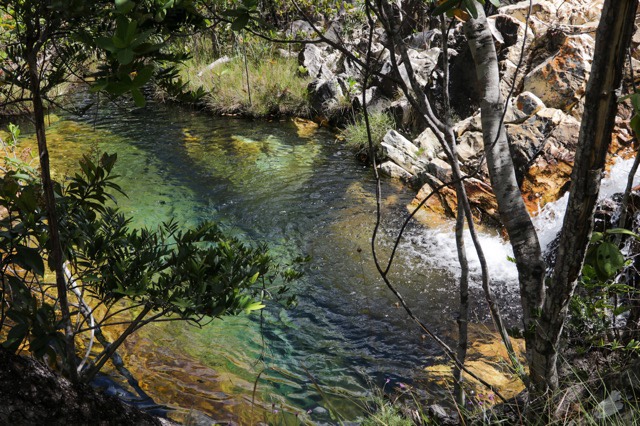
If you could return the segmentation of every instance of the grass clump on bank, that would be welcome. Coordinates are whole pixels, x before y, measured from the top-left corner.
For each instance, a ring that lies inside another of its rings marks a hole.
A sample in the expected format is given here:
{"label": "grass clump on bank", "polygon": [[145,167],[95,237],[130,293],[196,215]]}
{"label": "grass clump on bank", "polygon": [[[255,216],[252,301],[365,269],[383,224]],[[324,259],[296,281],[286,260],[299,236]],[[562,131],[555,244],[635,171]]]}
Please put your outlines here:
{"label": "grass clump on bank", "polygon": [[[357,157],[369,157],[369,144],[366,123],[364,118],[361,114],[353,123],[348,125],[342,130],[341,135],[345,142],[346,146],[356,153]],[[376,158],[380,158],[381,150],[381,143],[385,135],[388,131],[396,128],[394,119],[388,114],[381,112],[376,112],[369,115],[369,121],[372,141]]]}
{"label": "grass clump on bank", "polygon": [[229,61],[209,69],[206,62],[191,59],[183,67],[181,72],[183,80],[188,82],[188,88],[195,91],[201,86],[207,94],[203,99],[204,104],[215,113],[224,114],[238,114],[256,117],[275,116],[308,116],[310,112],[307,96],[308,79],[298,75],[296,59],[276,56],[256,60],[248,59],[249,86],[247,82],[244,58],[238,55]]}

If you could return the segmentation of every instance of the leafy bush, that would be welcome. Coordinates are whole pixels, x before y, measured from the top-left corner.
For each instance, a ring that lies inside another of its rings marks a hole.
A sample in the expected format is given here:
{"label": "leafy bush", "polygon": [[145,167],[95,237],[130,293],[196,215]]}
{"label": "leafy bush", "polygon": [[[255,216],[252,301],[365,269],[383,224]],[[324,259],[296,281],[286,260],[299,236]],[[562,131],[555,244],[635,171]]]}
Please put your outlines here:
{"label": "leafy bush", "polygon": [[638,235],[625,229],[615,228],[600,232],[594,232],[591,241],[585,260],[580,279],[580,285],[570,302],[570,319],[568,325],[568,332],[578,337],[581,343],[595,346],[616,349],[639,350],[640,345],[633,340],[623,343],[619,342],[620,332],[617,322],[617,318],[632,308],[628,302],[634,298],[635,288],[626,284],[618,279],[624,268],[629,265],[620,249],[616,241],[616,237],[623,235],[640,240]]}
{"label": "leafy bush", "polygon": [[[129,220],[111,204],[116,201],[114,193],[122,193],[112,172],[117,156],[104,154],[97,164],[85,156],[80,165],[81,170],[65,184],[56,186],[60,227],[68,290],[75,296],[79,315],[74,315],[76,336],[90,333],[111,322],[116,312],[131,310],[136,317],[114,344],[107,344],[83,372],[85,380],[91,379],[130,333],[161,317],[198,323],[214,318],[263,309],[262,299],[285,297],[288,283],[300,276],[292,268],[279,268],[269,254],[266,245],[251,246],[225,234],[214,223],[204,223],[192,229],[183,230],[176,222],[163,223],[156,229],[130,229]],[[8,328],[3,346],[13,351],[25,348],[39,358],[46,358],[52,363],[64,362],[64,336],[57,312],[57,295],[52,292],[45,276],[47,263],[51,263],[49,232],[45,211],[42,207],[41,187],[36,177],[22,168],[7,171],[0,179],[0,240],[0,273],[3,277],[0,304],[0,328]],[[124,307],[119,302],[126,299]]]}

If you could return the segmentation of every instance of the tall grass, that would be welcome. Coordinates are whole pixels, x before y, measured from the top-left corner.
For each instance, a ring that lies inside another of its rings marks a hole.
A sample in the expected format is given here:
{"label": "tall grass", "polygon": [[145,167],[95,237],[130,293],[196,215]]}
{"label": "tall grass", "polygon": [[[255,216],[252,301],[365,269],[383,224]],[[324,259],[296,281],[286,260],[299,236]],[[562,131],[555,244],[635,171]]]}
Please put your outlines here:
{"label": "tall grass", "polygon": [[[359,156],[369,156],[368,152],[369,148],[368,141],[368,135],[365,121],[363,117],[359,116],[354,123],[347,125],[340,134],[344,140],[346,145]],[[377,112],[369,115],[369,121],[370,125],[372,142],[374,147],[375,154],[379,159],[381,152],[380,145],[384,136],[388,131],[396,128],[394,119],[388,114],[381,112]]]}
{"label": "tall grass", "polygon": [[[296,58],[286,58],[279,55],[274,46],[257,40],[245,39],[228,52],[233,59],[208,70],[208,65],[213,61],[202,46],[200,41],[192,59],[184,63],[181,69],[181,78],[186,81],[188,90],[196,90],[201,86],[207,94],[204,98],[205,105],[214,112],[222,114],[238,114],[256,117],[288,115],[293,116],[308,116],[310,112],[307,96],[308,77],[299,76]],[[249,77],[247,82],[245,63],[245,53]]]}

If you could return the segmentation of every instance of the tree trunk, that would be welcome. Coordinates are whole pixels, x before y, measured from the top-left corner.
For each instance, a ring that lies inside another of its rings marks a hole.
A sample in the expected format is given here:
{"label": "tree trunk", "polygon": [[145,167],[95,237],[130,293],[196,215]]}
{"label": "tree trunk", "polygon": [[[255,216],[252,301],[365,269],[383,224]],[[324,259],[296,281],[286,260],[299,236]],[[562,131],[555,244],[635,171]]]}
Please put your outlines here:
{"label": "tree trunk", "polygon": [[478,17],[467,21],[464,27],[470,49],[476,66],[478,81],[481,87],[481,118],[485,153],[492,186],[497,199],[500,216],[512,244],[518,271],[528,357],[533,346],[533,330],[536,313],[540,311],[544,297],[544,282],[545,266],[536,232],[524,203],[516,178],[515,171],[502,118],[504,104],[500,94],[498,63],[493,39],[482,6],[475,0]]}
{"label": "tree trunk", "polygon": [[77,381],[77,377],[74,338],[74,333],[71,323],[69,307],[67,296],[67,288],[64,270],[64,258],[59,233],[54,190],[50,172],[49,154],[47,145],[44,116],[44,109],[40,87],[40,81],[38,65],[38,49],[32,46],[28,51],[27,59],[30,83],[30,88],[32,93],[33,113],[41,171],[41,177],[48,222],[50,242],[50,264],[54,269],[56,277],[56,287],[61,313],[61,319],[65,332],[65,369],[68,376],[72,381]]}
{"label": "tree trunk", "polygon": [[618,95],[616,91],[620,86],[626,53],[632,35],[638,0],[605,0],[596,36],[594,59],[586,91],[585,106],[571,181],[569,201],[562,228],[556,264],[547,286],[547,295],[540,320],[536,330],[534,357],[531,370],[532,381],[537,391],[543,393],[558,386],[557,360],[558,347],[570,299],[575,289],[581,270],[593,227],[593,218],[616,114]]}

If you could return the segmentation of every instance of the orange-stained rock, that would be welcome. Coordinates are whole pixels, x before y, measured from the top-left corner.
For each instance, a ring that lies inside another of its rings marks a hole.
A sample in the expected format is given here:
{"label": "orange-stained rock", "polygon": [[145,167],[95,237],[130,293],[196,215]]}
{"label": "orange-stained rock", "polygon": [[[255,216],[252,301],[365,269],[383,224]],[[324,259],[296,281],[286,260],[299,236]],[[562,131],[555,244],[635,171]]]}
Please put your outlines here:
{"label": "orange-stained rock", "polygon": [[584,95],[593,56],[594,39],[586,34],[567,36],[558,47],[558,50],[527,74],[524,81],[524,90],[532,92],[542,100],[546,106],[560,109],[564,111],[571,111],[578,105]]}
{"label": "orange-stained rock", "polygon": [[[489,185],[483,181],[473,178],[471,178],[465,181],[465,187],[470,203],[474,220],[479,223],[496,225],[500,223],[497,207],[497,201]],[[449,187],[445,187],[431,196],[422,207],[429,218],[433,215],[440,216],[455,217],[457,210],[457,199],[455,190]],[[441,182],[432,177],[432,183],[424,184],[414,199],[408,207],[411,209],[415,207],[433,192],[433,188],[437,187]]]}
{"label": "orange-stained rock", "polygon": [[409,206],[410,209],[419,205],[425,198],[430,197],[423,205],[421,210],[442,217],[454,217],[456,212],[457,198],[454,189],[447,187],[443,188],[429,197],[433,192],[435,184],[425,183],[421,188],[416,196],[412,201]]}
{"label": "orange-stained rock", "polygon": [[313,136],[317,131],[319,127],[319,124],[311,120],[295,117],[293,121],[297,129],[298,136],[302,138],[309,138]]}

